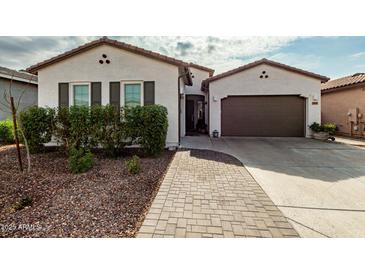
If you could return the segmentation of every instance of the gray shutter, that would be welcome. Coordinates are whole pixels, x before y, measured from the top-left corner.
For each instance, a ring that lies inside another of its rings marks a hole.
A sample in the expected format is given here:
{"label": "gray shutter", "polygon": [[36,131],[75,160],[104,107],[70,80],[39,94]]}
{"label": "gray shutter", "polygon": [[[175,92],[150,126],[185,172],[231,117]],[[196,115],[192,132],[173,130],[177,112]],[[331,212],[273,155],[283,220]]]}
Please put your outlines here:
{"label": "gray shutter", "polygon": [[91,85],[91,105],[101,105],[101,82],[92,82]]}
{"label": "gray shutter", "polygon": [[110,105],[115,106],[119,111],[120,107],[120,82],[110,82]]}
{"label": "gray shutter", "polygon": [[69,105],[69,83],[59,83],[59,106],[68,107]]}
{"label": "gray shutter", "polygon": [[146,81],[148,82],[144,82],[144,105],[154,105],[155,103],[155,82],[153,81]]}

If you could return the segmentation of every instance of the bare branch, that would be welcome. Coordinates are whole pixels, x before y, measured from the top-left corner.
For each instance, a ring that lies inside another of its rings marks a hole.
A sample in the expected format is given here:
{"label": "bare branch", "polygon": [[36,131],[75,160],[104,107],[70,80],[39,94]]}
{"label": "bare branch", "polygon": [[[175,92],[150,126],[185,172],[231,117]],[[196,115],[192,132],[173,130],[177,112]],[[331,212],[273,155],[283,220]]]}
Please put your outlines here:
{"label": "bare branch", "polygon": [[23,91],[20,95],[17,101],[16,106],[16,110],[18,111],[21,100],[25,93],[25,91]]}

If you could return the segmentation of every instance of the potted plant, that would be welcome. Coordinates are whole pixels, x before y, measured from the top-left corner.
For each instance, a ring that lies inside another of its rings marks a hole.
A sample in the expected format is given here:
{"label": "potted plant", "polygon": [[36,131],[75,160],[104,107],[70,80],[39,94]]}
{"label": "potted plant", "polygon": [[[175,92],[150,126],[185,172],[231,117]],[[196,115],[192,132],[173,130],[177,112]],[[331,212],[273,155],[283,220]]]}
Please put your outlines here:
{"label": "potted plant", "polygon": [[326,140],[331,136],[329,135],[334,135],[336,129],[336,125],[333,123],[327,123],[320,125],[319,123],[313,122],[309,127],[313,132],[313,138],[319,140]]}

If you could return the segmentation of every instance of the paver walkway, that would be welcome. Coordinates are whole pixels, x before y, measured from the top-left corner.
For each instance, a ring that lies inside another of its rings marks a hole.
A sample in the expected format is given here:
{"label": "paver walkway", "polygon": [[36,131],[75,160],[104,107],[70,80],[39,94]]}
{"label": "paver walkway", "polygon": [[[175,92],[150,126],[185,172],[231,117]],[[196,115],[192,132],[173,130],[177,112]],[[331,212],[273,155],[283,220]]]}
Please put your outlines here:
{"label": "paver walkway", "polygon": [[162,184],[159,191],[136,237],[298,237],[297,233],[275,205],[239,161],[231,156],[217,152],[200,150],[177,151]]}

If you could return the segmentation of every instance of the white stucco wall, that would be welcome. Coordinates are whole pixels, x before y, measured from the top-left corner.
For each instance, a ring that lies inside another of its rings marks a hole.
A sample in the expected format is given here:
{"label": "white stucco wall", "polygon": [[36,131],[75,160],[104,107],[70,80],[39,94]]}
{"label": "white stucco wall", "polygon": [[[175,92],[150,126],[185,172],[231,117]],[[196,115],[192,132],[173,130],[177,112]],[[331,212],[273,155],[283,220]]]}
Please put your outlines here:
{"label": "white stucco wall", "polygon": [[[102,82],[102,104],[105,105],[109,103],[109,83],[113,81],[121,81],[122,83],[126,81],[155,81],[155,103],[167,107],[168,111],[168,120],[169,124],[167,138],[167,146],[174,146],[178,144],[178,102],[177,89],[178,67],[164,62],[159,61],[106,45],[103,45],[72,57],[42,69],[38,73],[38,79],[39,83],[38,92],[38,102],[39,106],[58,107],[58,83],[63,82],[73,83],[86,82]],[[109,64],[99,64],[99,60],[102,59],[102,54],[106,54],[111,63]],[[121,105],[124,106],[124,94],[123,85],[121,85]],[[70,85],[70,93],[69,97],[72,98],[72,90]]]}
{"label": "white stucco wall", "polygon": [[[180,133],[181,137],[185,136],[186,132],[186,128],[185,119],[186,118],[185,109],[186,95],[202,95],[206,97],[206,103],[207,101],[207,93],[201,91],[201,82],[209,77],[209,72],[207,71],[201,70],[196,68],[190,67],[190,70],[194,76],[193,81],[193,85],[191,86],[184,86],[182,89],[184,95],[181,99],[181,114],[180,121],[181,129]],[[209,104],[205,105],[205,121],[207,125],[208,123],[208,105]]]}
{"label": "white stucco wall", "polygon": [[[231,95],[299,95],[306,98],[306,125],[316,122],[320,123],[321,119],[320,84],[320,80],[264,64],[252,68],[230,76],[214,81],[210,83],[210,135],[215,130],[221,131],[221,99]],[[264,70],[270,78],[259,78]],[[309,137],[311,133],[310,129],[306,127],[306,136]],[[312,105],[313,100],[317,101],[318,105]]]}

